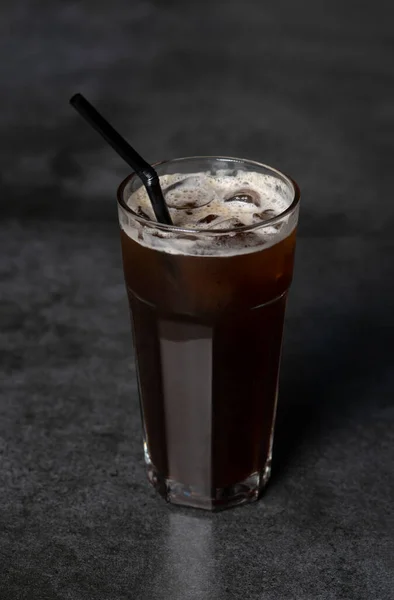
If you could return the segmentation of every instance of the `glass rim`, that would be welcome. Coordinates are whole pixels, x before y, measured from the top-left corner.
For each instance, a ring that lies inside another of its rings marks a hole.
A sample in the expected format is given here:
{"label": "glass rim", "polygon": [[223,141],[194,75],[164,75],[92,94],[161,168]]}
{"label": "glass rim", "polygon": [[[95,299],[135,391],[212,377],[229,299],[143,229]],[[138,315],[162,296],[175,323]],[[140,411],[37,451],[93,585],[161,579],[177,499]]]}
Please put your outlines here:
{"label": "glass rim", "polygon": [[298,205],[300,201],[300,190],[298,184],[289,176],[275,168],[260,162],[249,159],[245,159],[226,156],[203,155],[199,156],[190,156],[159,161],[151,165],[155,168],[172,163],[177,163],[186,161],[207,160],[229,161],[251,165],[261,168],[262,167],[280,176],[287,183],[293,192],[293,198],[290,204],[285,210],[271,218],[240,227],[224,229],[192,228],[187,228],[174,225],[169,225],[141,217],[131,208],[127,205],[124,196],[124,192],[127,185],[138,175],[134,172],[128,175],[120,184],[117,190],[117,203],[140,224],[146,227],[157,228],[163,231],[175,233],[214,235],[223,235],[244,232],[273,225],[277,223],[287,216],[291,214]]}

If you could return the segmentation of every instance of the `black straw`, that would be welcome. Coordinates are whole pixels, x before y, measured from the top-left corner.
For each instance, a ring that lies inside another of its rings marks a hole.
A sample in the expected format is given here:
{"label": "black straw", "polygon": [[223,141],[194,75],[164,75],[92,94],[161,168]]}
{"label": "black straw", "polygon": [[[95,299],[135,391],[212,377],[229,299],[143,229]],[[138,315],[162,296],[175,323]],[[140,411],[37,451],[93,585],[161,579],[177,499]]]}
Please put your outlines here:
{"label": "black straw", "polygon": [[152,204],[153,209],[158,222],[170,225],[172,225],[172,221],[160,185],[159,178],[154,168],[145,161],[130,145],[104,118],[79,92],[70,99],[70,103],[92,127],[98,131],[101,135],[112,147],[132,168],[141,179],[146,189]]}

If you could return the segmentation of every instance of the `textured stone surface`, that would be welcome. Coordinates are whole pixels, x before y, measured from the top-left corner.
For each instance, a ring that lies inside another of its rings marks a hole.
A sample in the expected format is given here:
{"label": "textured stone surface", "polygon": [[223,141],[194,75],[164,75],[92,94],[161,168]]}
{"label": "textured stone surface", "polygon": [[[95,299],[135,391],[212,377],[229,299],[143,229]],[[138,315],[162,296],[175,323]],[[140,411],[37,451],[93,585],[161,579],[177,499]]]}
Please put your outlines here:
{"label": "textured stone surface", "polygon": [[[394,43],[388,1],[364,7],[355,2],[242,2],[123,1],[37,2],[4,2],[1,30],[3,93],[0,97],[1,162],[0,355],[0,600],[166,599],[329,600],[390,600],[393,587],[393,371],[392,367],[394,219],[391,164],[394,148],[394,116],[392,58]],[[255,505],[213,515],[169,507],[149,488],[144,475],[139,413],[126,302],[121,270],[114,191],[127,169],[67,105],[68,97],[80,89],[152,160],[189,154],[224,154],[251,157],[280,167],[297,178],[304,192],[295,278],[288,312],[273,479],[263,499]]]}

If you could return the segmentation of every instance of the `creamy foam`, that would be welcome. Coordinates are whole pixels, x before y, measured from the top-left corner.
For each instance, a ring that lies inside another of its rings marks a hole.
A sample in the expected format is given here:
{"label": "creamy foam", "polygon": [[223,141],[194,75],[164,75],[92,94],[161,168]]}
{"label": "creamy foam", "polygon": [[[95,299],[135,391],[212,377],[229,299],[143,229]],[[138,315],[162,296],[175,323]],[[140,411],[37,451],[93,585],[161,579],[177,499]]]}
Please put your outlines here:
{"label": "creamy foam", "polygon": [[[297,216],[294,212],[280,221],[245,232],[236,228],[264,222],[281,214],[289,207],[293,199],[293,191],[286,183],[271,175],[254,172],[220,170],[213,174],[209,171],[195,174],[168,174],[160,177],[160,182],[169,211],[174,225],[184,229],[199,229],[202,233],[186,235],[179,232],[165,231],[153,226],[144,226],[123,209],[119,208],[121,226],[127,235],[140,244],[173,254],[224,256],[255,251],[263,247],[271,246],[289,235],[296,225]],[[155,222],[156,220],[149,198],[143,185],[132,193],[125,187],[125,199],[129,207],[142,218]],[[215,234],[212,230],[224,230],[233,229],[232,233]]]}

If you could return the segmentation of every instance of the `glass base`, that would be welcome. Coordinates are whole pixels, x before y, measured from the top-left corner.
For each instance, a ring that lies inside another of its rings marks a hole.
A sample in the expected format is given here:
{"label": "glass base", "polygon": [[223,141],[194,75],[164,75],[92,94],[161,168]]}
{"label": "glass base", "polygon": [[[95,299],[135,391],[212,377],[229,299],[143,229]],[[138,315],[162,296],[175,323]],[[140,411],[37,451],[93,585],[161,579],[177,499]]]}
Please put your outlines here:
{"label": "glass base", "polygon": [[183,484],[172,479],[166,478],[159,474],[150,460],[148,453],[146,452],[145,456],[147,464],[147,471],[148,479],[152,485],[167,502],[177,505],[186,506],[212,511],[218,511],[256,501],[259,497],[261,492],[268,482],[271,472],[271,458],[268,459],[262,472],[255,472],[242,481],[223,488],[212,488],[210,495],[202,492],[196,487]]}

